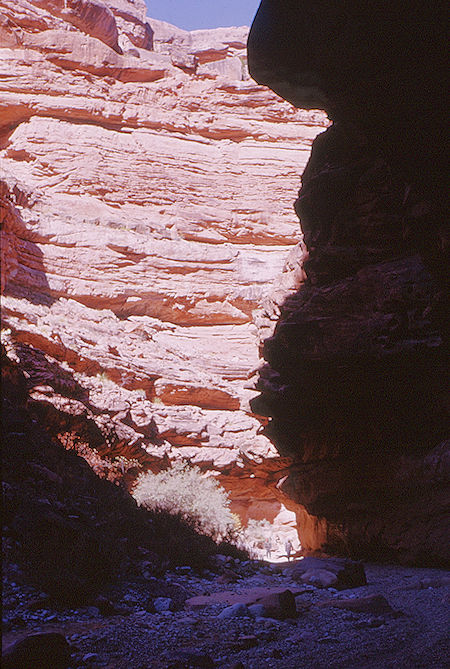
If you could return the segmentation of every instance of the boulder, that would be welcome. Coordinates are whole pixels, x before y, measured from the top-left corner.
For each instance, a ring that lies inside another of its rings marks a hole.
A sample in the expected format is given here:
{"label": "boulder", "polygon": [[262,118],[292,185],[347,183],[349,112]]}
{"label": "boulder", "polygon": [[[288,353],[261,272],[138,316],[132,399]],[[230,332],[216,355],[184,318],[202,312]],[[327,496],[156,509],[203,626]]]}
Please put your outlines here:
{"label": "boulder", "polygon": [[256,618],[261,617],[265,617],[266,615],[266,610],[263,604],[257,603],[253,604],[248,605],[248,609],[252,616]]}
{"label": "boulder", "polygon": [[286,590],[278,593],[272,593],[257,599],[256,604],[263,606],[266,617],[282,620],[289,618],[297,618],[297,612],[294,594],[290,590]]}
{"label": "boulder", "polygon": [[60,633],[52,632],[50,633],[44,633],[32,634],[6,648],[2,655],[2,665],[3,669],[64,669],[70,665],[71,657],[70,646],[63,635]]}
{"label": "boulder", "polygon": [[338,578],[336,574],[328,570],[324,569],[311,569],[301,574],[300,579],[303,583],[316,586],[324,588],[333,587],[337,584]]}
{"label": "boulder", "polygon": [[291,576],[294,580],[322,587],[333,587],[339,590],[363,586],[367,584],[367,580],[363,564],[359,562],[336,558],[320,558],[306,557],[301,560],[297,561],[289,570]]}

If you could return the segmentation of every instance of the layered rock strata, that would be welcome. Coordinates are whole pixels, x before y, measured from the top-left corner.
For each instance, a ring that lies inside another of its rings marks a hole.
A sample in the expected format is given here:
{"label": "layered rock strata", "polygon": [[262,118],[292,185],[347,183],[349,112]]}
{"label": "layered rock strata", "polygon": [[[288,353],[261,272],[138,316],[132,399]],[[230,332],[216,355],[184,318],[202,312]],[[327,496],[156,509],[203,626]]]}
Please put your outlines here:
{"label": "layered rock strata", "polygon": [[121,467],[130,482],[141,466],[157,469],[172,459],[184,457],[221,477],[243,518],[283,516],[282,493],[275,488],[288,463],[260,432],[260,423],[249,407],[254,373],[260,363],[253,314],[271,295],[270,306],[298,285],[302,273],[286,259],[302,253],[299,231],[292,211],[291,194],[309,154],[312,140],[328,123],[322,112],[296,110],[247,77],[245,51],[247,28],[186,32],[161,22],[146,20],[144,3],[136,0],[1,1],[0,117],[1,127],[3,322],[7,347],[26,370],[36,412],[66,447],[76,446],[100,472]]}
{"label": "layered rock strata", "polygon": [[274,335],[265,342],[264,353],[267,363],[260,376],[261,397],[252,403],[255,410],[272,418],[266,432],[281,453],[295,460],[281,487],[302,506],[297,513],[302,542],[307,550],[333,550],[360,556],[426,564],[443,564],[450,559],[448,536],[448,497],[449,465],[447,401],[448,360],[446,242],[443,146],[445,117],[440,80],[444,49],[440,2],[418,13],[414,2],[399,7],[379,1],[365,8],[346,2],[331,8],[330,3],[290,2],[281,4],[266,0],[261,5],[250,34],[249,59],[252,75],[298,106],[324,108],[335,123],[315,140],[296,205],[309,255],[302,265],[308,278],[296,293],[285,300]]}

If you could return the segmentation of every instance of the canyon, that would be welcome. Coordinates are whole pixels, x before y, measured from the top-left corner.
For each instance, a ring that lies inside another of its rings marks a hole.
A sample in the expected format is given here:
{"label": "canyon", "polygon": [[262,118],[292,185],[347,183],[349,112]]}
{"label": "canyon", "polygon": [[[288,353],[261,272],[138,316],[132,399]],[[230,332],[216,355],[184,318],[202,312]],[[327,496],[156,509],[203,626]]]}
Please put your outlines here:
{"label": "canyon", "polygon": [[1,79],[0,90],[2,237],[2,337],[10,356],[25,370],[33,412],[53,438],[84,456],[99,475],[131,485],[141,470],[158,470],[183,457],[215,476],[230,493],[233,509],[243,521],[268,519],[281,535],[296,538],[295,504],[276,486],[286,475],[291,459],[280,455],[261,429],[261,419],[250,408],[261,362],[258,346],[275,325],[277,305],[302,282],[304,245],[291,200],[317,134],[329,124],[324,112],[298,110],[249,78],[246,63],[247,27],[188,32],[147,17],[144,3],[137,0],[71,0],[1,1]]}
{"label": "canyon", "polygon": [[[320,0],[263,0],[252,26],[189,32],[147,16],[144,0],[0,0],[0,194],[2,317],[3,667],[189,669],[200,666],[225,669],[426,667],[442,669],[448,665],[449,544],[448,351],[448,202],[445,164],[446,112],[443,90],[445,6],[440,0],[429,6],[376,0],[369,4]],[[157,472],[186,460],[221,483],[229,493],[237,524],[259,529],[247,537],[250,554],[228,541],[218,543],[178,516],[139,507],[130,493],[141,472]],[[294,541],[294,560],[275,549],[270,564],[260,532],[278,542]]]}
{"label": "canyon", "polygon": [[[447,512],[449,468],[447,393],[448,303],[446,201],[443,155],[445,131],[441,71],[443,45],[441,3],[424,11],[419,23],[412,1],[403,12],[379,2],[364,13],[347,2],[345,13],[324,4],[263,1],[251,30],[247,65],[247,27],[188,32],[147,17],[141,0],[1,0],[0,83],[2,242],[2,340],[8,355],[27,375],[28,408],[52,437],[84,457],[97,474],[130,488],[141,470],[157,471],[184,457],[218,479],[228,492],[241,521],[268,519],[279,537],[300,537],[304,553],[325,552],[418,565],[449,564]],[[292,208],[302,172],[300,195]]]}

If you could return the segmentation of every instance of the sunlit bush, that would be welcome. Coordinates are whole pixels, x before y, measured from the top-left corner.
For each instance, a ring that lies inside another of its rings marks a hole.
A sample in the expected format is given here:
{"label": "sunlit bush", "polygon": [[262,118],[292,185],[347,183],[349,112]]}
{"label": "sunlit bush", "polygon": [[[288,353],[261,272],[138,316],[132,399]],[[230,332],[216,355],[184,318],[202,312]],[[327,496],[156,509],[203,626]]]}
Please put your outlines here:
{"label": "sunlit bush", "polygon": [[234,517],[229,508],[230,501],[227,493],[214,478],[205,476],[197,466],[192,466],[183,462],[177,462],[169,469],[156,473],[148,472],[140,476],[137,481],[132,493],[139,505],[151,510],[167,511],[172,514],[180,516],[191,524],[196,530],[209,536],[216,541],[231,537],[234,533],[235,525]]}

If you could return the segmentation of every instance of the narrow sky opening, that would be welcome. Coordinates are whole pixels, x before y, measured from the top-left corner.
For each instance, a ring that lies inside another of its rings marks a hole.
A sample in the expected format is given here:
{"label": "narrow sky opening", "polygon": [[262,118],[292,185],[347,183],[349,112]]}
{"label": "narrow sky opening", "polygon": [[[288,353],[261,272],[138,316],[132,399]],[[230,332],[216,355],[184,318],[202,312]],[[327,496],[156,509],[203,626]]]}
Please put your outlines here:
{"label": "narrow sky opening", "polygon": [[168,22],[186,30],[247,25],[250,26],[261,0],[146,0],[148,16]]}

